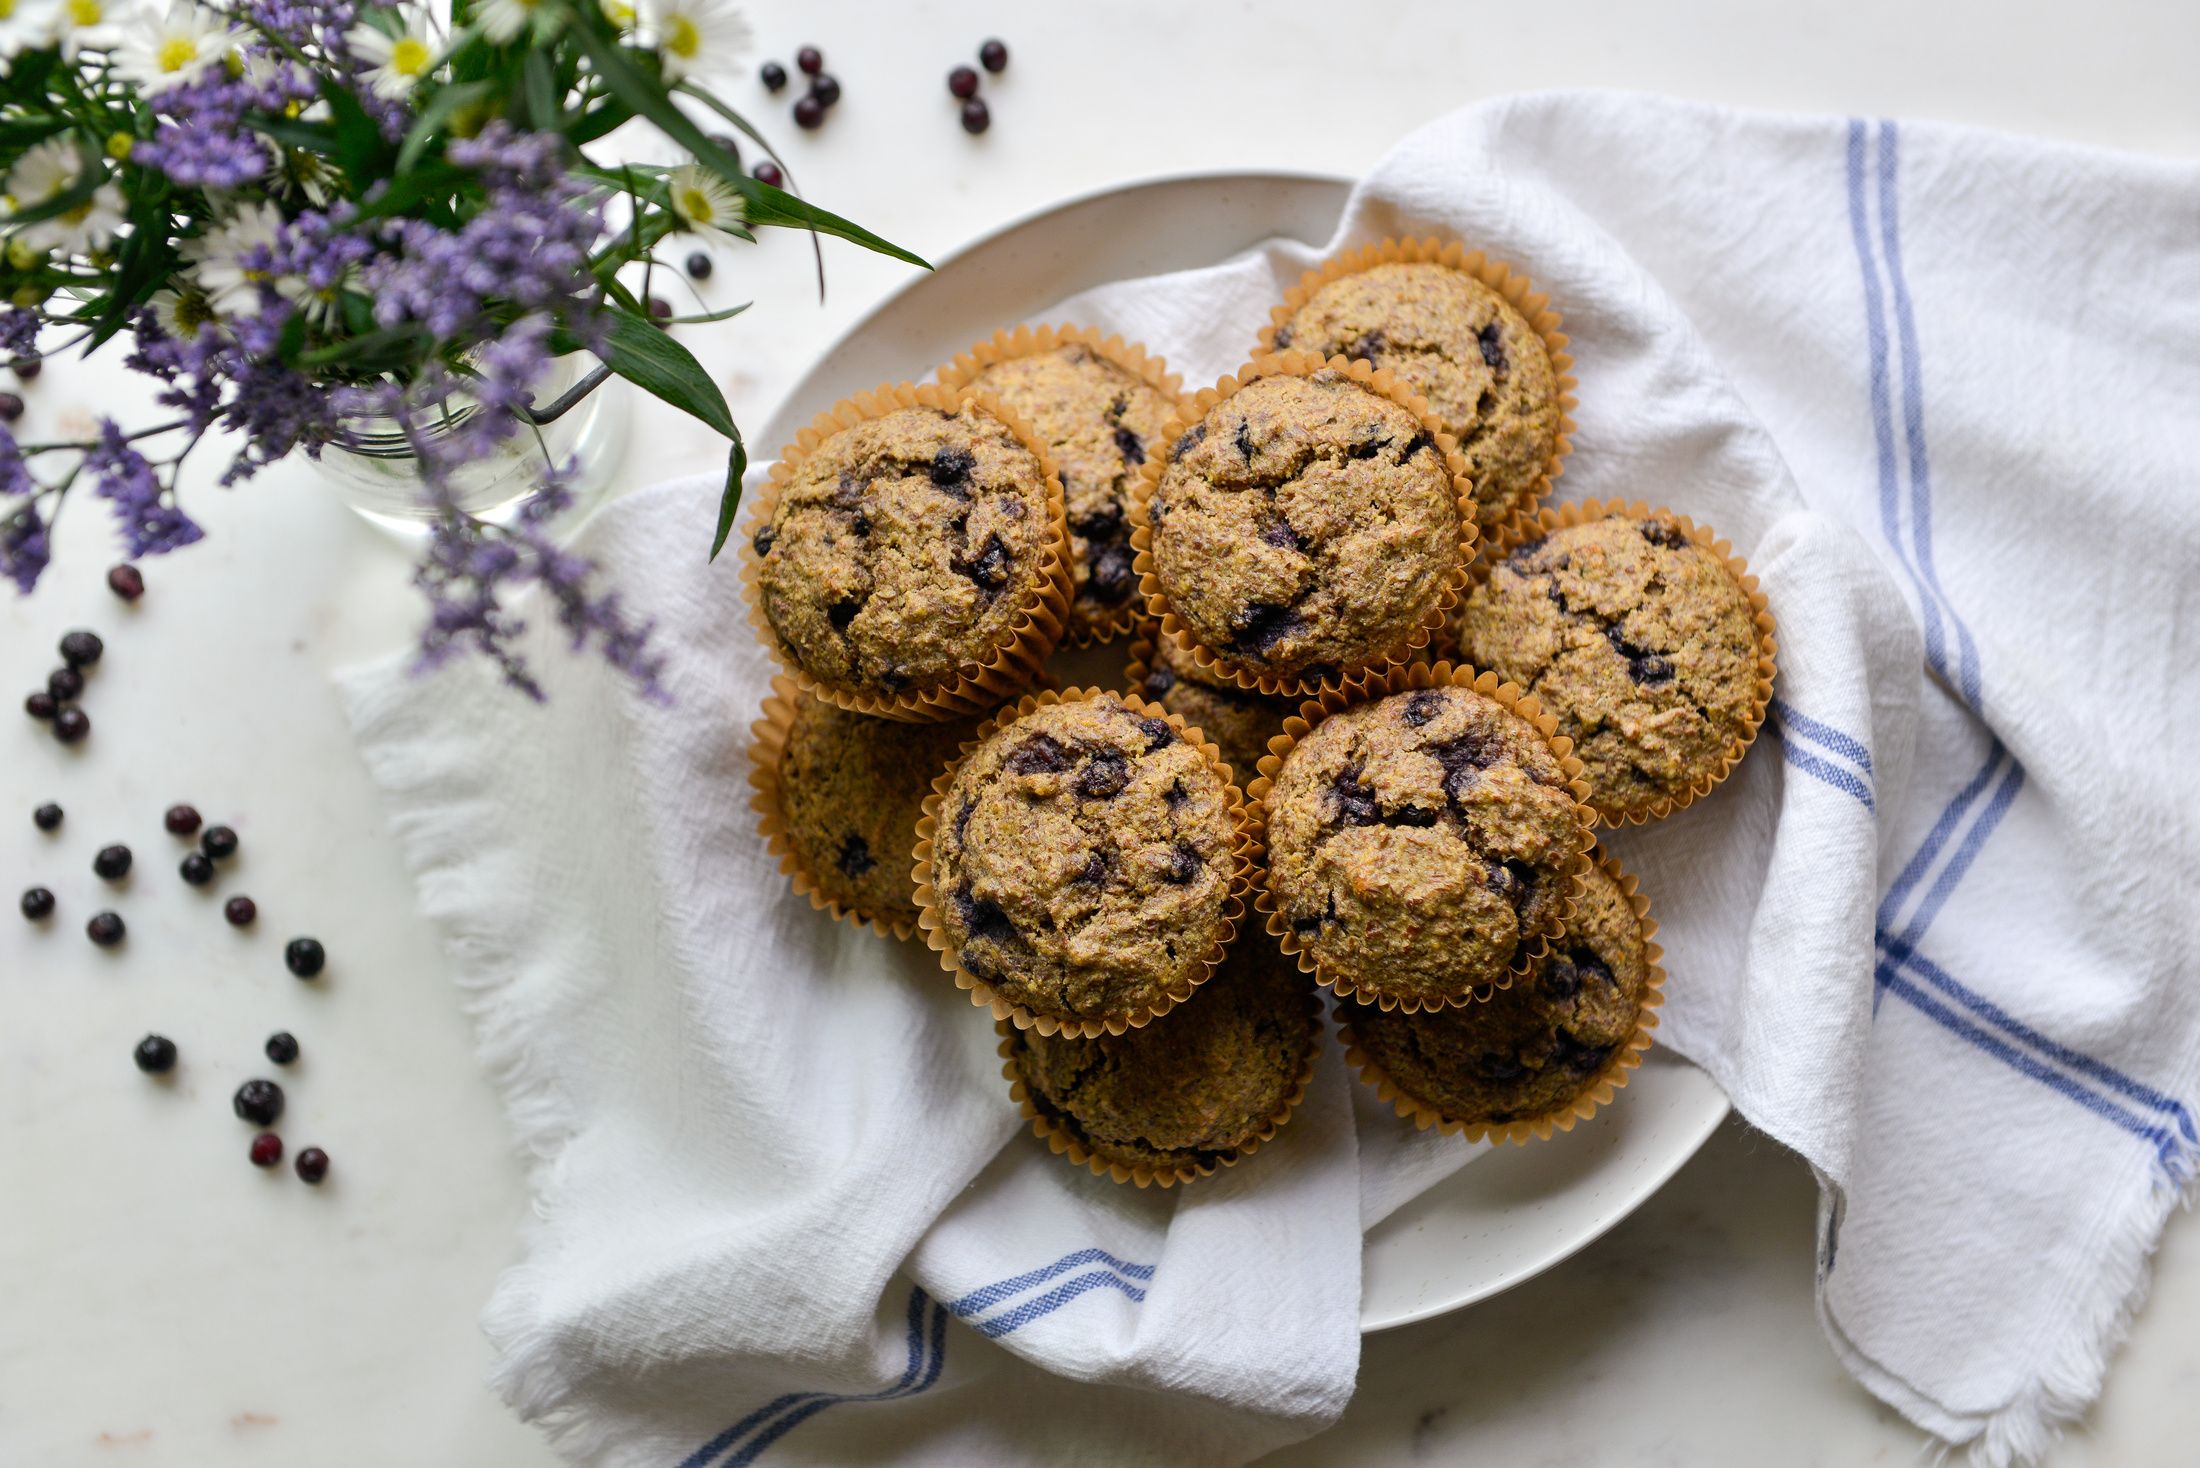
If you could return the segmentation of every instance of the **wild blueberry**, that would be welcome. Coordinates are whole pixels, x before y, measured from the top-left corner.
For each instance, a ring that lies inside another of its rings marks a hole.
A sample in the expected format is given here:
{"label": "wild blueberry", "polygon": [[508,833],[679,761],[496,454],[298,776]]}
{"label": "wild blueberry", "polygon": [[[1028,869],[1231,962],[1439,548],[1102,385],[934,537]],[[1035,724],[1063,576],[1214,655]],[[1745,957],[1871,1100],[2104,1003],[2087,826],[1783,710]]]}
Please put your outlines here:
{"label": "wild blueberry", "polygon": [[122,941],[126,935],[126,926],[119,915],[110,911],[106,911],[94,915],[86,924],[87,935],[94,944],[103,947],[110,947]]}
{"label": "wild blueberry", "polygon": [[948,89],[955,98],[966,100],[976,96],[980,85],[980,79],[977,71],[968,66],[957,66],[950,71],[947,78]]}
{"label": "wild blueberry", "polygon": [[233,1110],[238,1117],[261,1127],[271,1126],[281,1117],[285,1104],[285,1098],[281,1086],[270,1080],[256,1078],[245,1081],[233,1096]]}
{"label": "wild blueberry", "polygon": [[263,1168],[273,1168],[282,1161],[283,1147],[280,1137],[272,1132],[262,1132],[252,1139],[248,1153],[250,1161],[256,1166]]}
{"label": "wild blueberry", "polygon": [[19,906],[23,916],[30,921],[41,921],[51,915],[55,907],[55,897],[51,891],[43,887],[34,886],[26,890],[22,895]]}
{"label": "wild blueberry", "polygon": [[978,54],[981,63],[988,72],[997,74],[1003,71],[1008,63],[1008,49],[1004,43],[996,38],[989,38],[981,44]]}
{"label": "wild blueberry", "polygon": [[784,66],[775,61],[767,61],[762,64],[759,75],[762,83],[768,91],[777,92],[784,88],[788,79]]}
{"label": "wild blueberry", "polygon": [[186,883],[193,886],[202,886],[212,881],[215,875],[214,863],[202,852],[193,851],[185,856],[179,866],[179,873]]}
{"label": "wild blueberry", "polygon": [[40,720],[52,720],[60,707],[50,692],[41,688],[27,695],[24,702],[24,708],[27,716]]}
{"label": "wild blueberry", "polygon": [[52,671],[47,681],[47,690],[58,703],[67,702],[80,697],[84,687],[83,675],[76,667],[65,665]]}
{"label": "wild blueberry", "polygon": [[98,662],[103,654],[104,648],[103,642],[95,633],[80,629],[68,632],[59,641],[58,650],[65,662],[72,667],[82,667]]}
{"label": "wild blueberry", "polygon": [[274,1033],[268,1038],[264,1047],[267,1058],[275,1064],[286,1066],[296,1062],[300,1053],[299,1043],[288,1031]]}
{"label": "wild blueberry", "polygon": [[767,160],[758,163],[752,171],[752,176],[758,181],[774,188],[782,187],[785,181],[782,171],[775,163]]}
{"label": "wild blueberry", "polygon": [[156,1034],[148,1034],[135,1047],[134,1058],[137,1068],[148,1074],[163,1074],[172,1069],[178,1057],[177,1047],[172,1040]]}
{"label": "wild blueberry", "polygon": [[63,808],[56,803],[48,802],[37,807],[33,814],[34,825],[42,831],[50,832],[59,828],[64,818]]}
{"label": "wild blueberry", "polygon": [[691,279],[702,280],[707,279],[712,275],[714,266],[711,256],[701,251],[691,252],[685,262],[685,268]]}
{"label": "wild blueberry", "polygon": [[66,706],[57,710],[53,720],[53,732],[59,742],[72,745],[80,742],[91,733],[91,721],[81,709],[73,706]]}
{"label": "wild blueberry", "polygon": [[804,74],[814,76],[821,71],[823,63],[822,53],[814,46],[802,46],[796,53],[797,66]]}
{"label": "wild blueberry", "polygon": [[95,856],[93,866],[94,874],[105,880],[117,881],[126,876],[131,869],[133,858],[130,850],[126,845],[114,844],[102,848]]}
{"label": "wild blueberry", "polygon": [[825,104],[819,100],[815,93],[803,95],[795,104],[792,113],[795,124],[806,130],[813,130],[821,126],[826,114]]}
{"label": "wild blueberry", "polygon": [[202,823],[201,815],[192,805],[180,803],[168,808],[164,815],[164,827],[169,833],[179,836],[191,836],[198,832]]}
{"label": "wild blueberry", "polygon": [[224,860],[235,854],[239,844],[239,838],[232,828],[225,825],[215,825],[206,828],[200,837],[201,850],[213,860]]}
{"label": "wild blueberry", "polygon": [[820,74],[814,79],[810,94],[816,98],[822,106],[830,108],[840,99],[842,91],[841,86],[835,78],[829,74]]}
{"label": "wild blueberry", "polygon": [[124,564],[111,568],[107,575],[107,584],[115,595],[127,602],[135,602],[144,594],[145,586],[142,574],[135,566]]}
{"label": "wild blueberry", "polygon": [[255,902],[248,896],[239,895],[229,898],[224,906],[224,917],[233,926],[241,927],[250,925],[256,919],[257,911]]}
{"label": "wild blueberry", "polygon": [[325,1179],[329,1166],[328,1154],[322,1148],[310,1147],[299,1152],[294,1164],[297,1175],[303,1181],[312,1185],[318,1185]]}
{"label": "wild blueberry", "polygon": [[973,97],[964,102],[960,114],[961,125],[966,132],[975,135],[982,134],[989,128],[990,122],[989,108],[983,98]]}
{"label": "wild blueberry", "polygon": [[286,946],[284,956],[285,965],[292,974],[301,979],[311,979],[322,973],[326,960],[325,948],[319,941],[309,936],[292,939]]}

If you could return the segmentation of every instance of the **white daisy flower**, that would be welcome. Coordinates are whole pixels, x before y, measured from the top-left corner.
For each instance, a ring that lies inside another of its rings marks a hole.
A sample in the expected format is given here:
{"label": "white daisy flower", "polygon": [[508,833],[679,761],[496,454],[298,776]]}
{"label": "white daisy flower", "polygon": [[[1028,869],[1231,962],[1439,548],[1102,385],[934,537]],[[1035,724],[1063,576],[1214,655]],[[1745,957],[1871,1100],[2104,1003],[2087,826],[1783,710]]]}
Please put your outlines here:
{"label": "white daisy flower", "polygon": [[745,202],[742,196],[717,175],[692,162],[674,170],[668,179],[672,209],[685,227],[701,231],[729,232],[741,226],[745,218]]}
{"label": "white daisy flower", "polygon": [[229,55],[239,45],[240,33],[212,12],[202,9],[190,0],[173,0],[164,16],[143,15],[124,38],[113,59],[116,76],[137,86],[142,93],[152,95],[191,80]]}
{"label": "white daisy flower", "polygon": [[262,200],[243,204],[199,237],[182,244],[181,255],[194,266],[198,285],[217,311],[256,313],[259,307],[259,287],[263,284],[280,288],[280,284],[267,269],[245,264],[243,257],[257,246],[275,247],[285,220],[278,209]]}
{"label": "white daisy flower", "polygon": [[599,0],[599,9],[620,34],[629,34],[636,30],[639,22],[638,6],[631,0]]}
{"label": "white daisy flower", "polygon": [[402,34],[394,36],[364,22],[353,27],[346,37],[354,54],[375,64],[364,74],[375,94],[387,98],[402,98],[433,70],[439,58],[435,39],[428,32],[425,16],[413,17]]}
{"label": "white daisy flower", "polygon": [[73,61],[81,50],[110,48],[117,45],[119,39],[114,22],[128,14],[135,0],[62,0],[51,9],[44,39],[58,45],[64,59]]}
{"label": "white daisy flower", "polygon": [[10,59],[25,50],[44,45],[51,40],[51,23],[53,18],[48,12],[46,0],[0,0],[0,60]]}
{"label": "white daisy flower", "polygon": [[[124,222],[126,205],[120,190],[110,179],[101,183],[91,196],[59,214],[20,227],[16,234],[25,247],[38,252],[55,249],[78,255],[108,244]],[[76,187],[88,162],[71,141],[59,137],[46,139],[25,152],[8,175],[6,189],[14,213],[39,207]]]}
{"label": "white daisy flower", "polygon": [[155,293],[149,303],[159,327],[168,336],[179,341],[193,341],[202,326],[210,325],[219,329],[224,322],[204,293],[186,280],[179,288],[163,288]]}
{"label": "white daisy flower", "polygon": [[483,32],[490,40],[500,44],[509,42],[547,10],[546,0],[484,0],[472,12]]}
{"label": "white daisy flower", "polygon": [[648,9],[649,34],[659,53],[664,77],[669,83],[694,75],[729,73],[752,44],[753,35],[746,21],[727,0],[653,0]]}

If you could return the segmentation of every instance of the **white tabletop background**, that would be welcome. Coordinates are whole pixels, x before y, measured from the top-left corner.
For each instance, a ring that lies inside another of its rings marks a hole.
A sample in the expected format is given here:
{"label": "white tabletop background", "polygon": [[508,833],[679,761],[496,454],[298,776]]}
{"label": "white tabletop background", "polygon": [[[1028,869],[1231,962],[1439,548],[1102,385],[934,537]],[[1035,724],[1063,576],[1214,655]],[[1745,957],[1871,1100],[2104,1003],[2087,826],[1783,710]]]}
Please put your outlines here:
{"label": "white tabletop background", "polygon": [[[101,583],[114,550],[91,502],[68,514],[47,585],[31,600],[0,594],[0,692],[37,684],[65,627],[96,627],[110,646],[86,699],[95,735],[71,752],[0,711],[0,887],[53,886],[62,912],[43,929],[0,916],[0,1464],[547,1466],[555,1456],[486,1392],[477,1313],[526,1213],[522,1173],[459,1012],[451,969],[423,920],[326,681],[327,670],[403,643],[417,615],[401,551],[347,513],[301,463],[229,494],[202,478],[189,497],[208,542],[146,569],[151,591],[127,609]],[[748,75],[726,89],[782,146],[810,195],[928,256],[1069,194],[1161,172],[1259,167],[1359,174],[1413,126],[1468,101],[1513,90],[1595,84],[1772,108],[1946,119],[2174,156],[2200,153],[2200,9],[2188,0],[2121,0],[2080,8],[2028,0],[1493,4],[1476,3],[972,4],[808,0],[751,5],[764,57],[818,43],[846,93],[823,131],[804,135]],[[1814,1186],[1799,1160],[1733,1121],[1655,1201],[1599,1243],[1538,1281],[1464,1313],[1369,1339],[1357,1399],[1338,1428],[1271,1463],[1844,1464],[1912,1461],[1919,1437],[1838,1370],[1811,1307]],[[744,422],[759,425],[809,358],[907,271],[846,248],[829,248],[830,300],[817,304],[806,241],[786,234],[720,256],[709,302],[759,301],[737,321],[690,332]],[[2189,1463],[2200,1417],[2200,1237],[2179,1217],[2161,1251],[2156,1291],[2089,1422],[2050,1460],[2058,1467]],[[320,1191],[249,1167],[227,1097],[278,1027],[299,1035],[285,1140],[330,1150],[334,1175]],[[61,360],[25,392],[35,437],[138,395],[112,353],[90,365]],[[245,849],[210,895],[183,887],[158,813],[180,798],[240,830]],[[708,434],[662,409],[642,408],[622,484],[635,486],[709,461]],[[138,851],[125,949],[93,950],[81,927],[105,896],[89,857],[111,839]],[[993,131],[966,138],[941,79],[993,33],[1012,46],[1011,69],[986,81]],[[149,1028],[177,1038],[185,1060],[170,1084],[148,1083],[128,1053]],[[297,932],[329,944],[330,975],[313,987],[289,979],[279,949]],[[226,928],[217,898],[244,890],[260,900],[257,931]],[[69,807],[58,838],[33,831],[29,808],[49,798]]]}

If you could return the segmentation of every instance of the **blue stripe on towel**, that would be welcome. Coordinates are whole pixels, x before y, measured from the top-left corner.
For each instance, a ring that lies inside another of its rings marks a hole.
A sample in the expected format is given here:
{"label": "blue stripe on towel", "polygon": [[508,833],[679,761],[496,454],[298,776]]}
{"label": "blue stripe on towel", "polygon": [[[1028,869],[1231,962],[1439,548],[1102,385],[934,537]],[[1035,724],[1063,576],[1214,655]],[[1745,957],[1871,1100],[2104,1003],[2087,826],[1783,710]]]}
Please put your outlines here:
{"label": "blue stripe on towel", "polygon": [[1875,773],[1869,750],[1863,743],[1840,730],[1805,715],[1779,698],[1774,698],[1769,705],[1777,720],[1794,733],[1814,742],[1855,765],[1867,775]]}
{"label": "blue stripe on towel", "polygon": [[1784,758],[1788,764],[1834,788],[1848,794],[1861,803],[1867,811],[1876,811],[1875,802],[1869,787],[1856,775],[1797,747],[1783,732],[1776,720],[1773,731],[1780,744]]}
{"label": "blue stripe on towel", "polygon": [[1096,1247],[1072,1251],[1053,1263],[983,1287],[944,1305],[932,1302],[920,1287],[911,1288],[908,1325],[908,1360],[900,1381],[877,1392],[856,1394],[808,1392],[786,1394],[753,1411],[681,1461],[678,1468],[744,1468],[784,1434],[825,1409],[842,1402],[879,1401],[914,1395],[932,1386],[944,1367],[945,1327],[950,1314],[966,1320],[1082,1265],[1100,1265],[975,1327],[996,1340],[1056,1310],[1096,1287],[1109,1287],[1140,1303],[1157,1266],[1126,1261]]}

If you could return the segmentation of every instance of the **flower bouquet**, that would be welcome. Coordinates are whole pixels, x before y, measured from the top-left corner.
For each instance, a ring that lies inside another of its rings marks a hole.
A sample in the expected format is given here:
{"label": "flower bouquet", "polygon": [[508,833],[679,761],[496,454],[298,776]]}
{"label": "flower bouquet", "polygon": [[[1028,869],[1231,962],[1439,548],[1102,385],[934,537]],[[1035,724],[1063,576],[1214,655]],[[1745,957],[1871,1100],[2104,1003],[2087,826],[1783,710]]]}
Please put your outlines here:
{"label": "flower bouquet", "polygon": [[[0,426],[0,574],[28,593],[44,571],[63,506],[85,490],[108,503],[130,557],[167,552],[202,538],[181,497],[183,465],[210,429],[228,430],[227,485],[293,453],[353,448],[366,421],[395,436],[415,471],[428,534],[415,578],[431,604],[420,648],[428,664],[467,649],[495,658],[513,685],[540,695],[514,640],[522,625],[506,604],[518,587],[538,585],[573,638],[655,692],[650,633],[550,531],[571,498],[571,464],[553,459],[543,432],[613,375],[693,415],[731,441],[713,557],[733,524],[746,455],[722,393],[667,326],[719,320],[743,308],[670,318],[652,312],[649,276],[675,236],[754,240],[757,227],[797,227],[924,264],[847,220],[743,173],[727,127],[771,149],[707,84],[741,54],[747,28],[723,0],[458,0],[453,6],[176,0],[164,8],[121,0],[0,0],[0,355],[21,363],[126,337],[128,366],[157,382],[158,421],[128,425],[106,418],[86,437],[24,442]],[[517,445],[541,448],[540,481],[514,514],[491,520],[467,505],[458,487],[468,468]],[[628,162],[610,147],[617,131],[622,154],[669,143],[686,156],[675,165]],[[571,385],[543,401],[555,362]]]}

